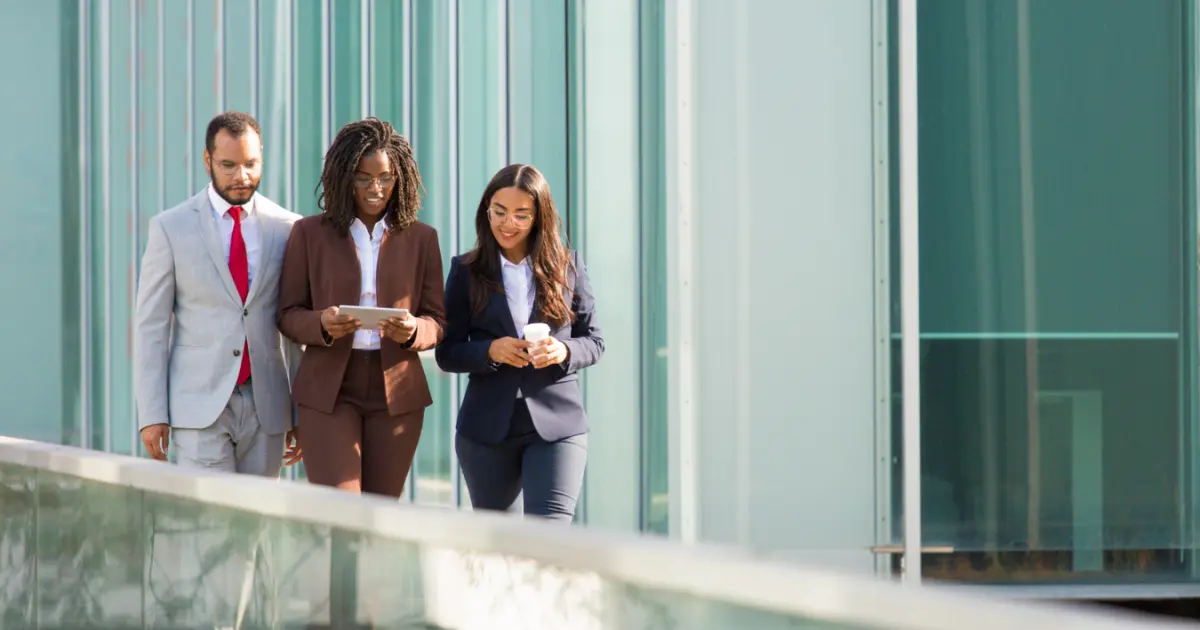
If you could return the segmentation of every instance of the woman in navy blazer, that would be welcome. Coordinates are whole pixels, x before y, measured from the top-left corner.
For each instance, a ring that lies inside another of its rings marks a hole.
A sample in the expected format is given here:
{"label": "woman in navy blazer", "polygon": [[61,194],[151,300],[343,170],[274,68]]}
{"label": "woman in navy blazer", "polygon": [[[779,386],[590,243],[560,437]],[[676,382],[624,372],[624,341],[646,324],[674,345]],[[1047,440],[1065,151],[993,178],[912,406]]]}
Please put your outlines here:
{"label": "woman in navy blazer", "polygon": [[[594,315],[594,302],[583,261],[561,243],[559,218],[544,176],[533,166],[514,164],[501,169],[487,186],[476,212],[477,243],[473,250],[452,260],[445,291],[446,326],[443,342],[436,350],[437,364],[445,371],[470,375],[457,420],[456,450],[474,509],[515,511],[517,496],[523,495],[523,513],[570,522],[581,490],[586,463],[588,425],[577,380],[579,371],[598,362],[605,349]],[[551,336],[536,344],[523,340],[521,331],[527,323],[545,323]]]}

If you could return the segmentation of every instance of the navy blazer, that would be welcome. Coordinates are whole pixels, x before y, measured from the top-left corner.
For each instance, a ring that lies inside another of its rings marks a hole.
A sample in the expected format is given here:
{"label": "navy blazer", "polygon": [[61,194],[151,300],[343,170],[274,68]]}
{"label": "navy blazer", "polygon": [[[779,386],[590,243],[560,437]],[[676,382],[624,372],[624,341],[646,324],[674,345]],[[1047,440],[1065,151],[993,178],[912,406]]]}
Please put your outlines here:
{"label": "navy blazer", "polygon": [[[568,284],[575,321],[550,332],[568,348],[568,359],[561,364],[539,369],[533,367],[517,368],[504,364],[493,368],[488,358],[488,349],[493,340],[505,337],[519,338],[504,292],[496,290],[484,311],[478,315],[473,312],[470,299],[471,275],[459,256],[452,259],[445,289],[445,318],[444,339],[435,351],[437,363],[443,371],[469,374],[468,384],[458,414],[457,429],[465,438],[484,444],[498,444],[507,436],[519,387],[526,400],[533,423],[540,437],[547,441],[555,441],[588,432],[588,426],[578,382],[578,371],[597,363],[604,351],[604,342],[595,318],[594,300],[585,267],[577,253],[572,252],[574,271],[568,275]],[[529,321],[541,322],[540,314],[533,312]]]}

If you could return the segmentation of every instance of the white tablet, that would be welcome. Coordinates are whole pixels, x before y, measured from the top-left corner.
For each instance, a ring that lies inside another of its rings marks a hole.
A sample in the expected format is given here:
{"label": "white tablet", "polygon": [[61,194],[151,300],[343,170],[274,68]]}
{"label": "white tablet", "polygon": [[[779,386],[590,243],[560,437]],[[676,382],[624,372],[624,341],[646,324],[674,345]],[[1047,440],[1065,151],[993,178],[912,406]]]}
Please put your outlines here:
{"label": "white tablet", "polygon": [[361,322],[363,330],[370,329],[378,329],[381,321],[387,318],[394,317],[398,317],[403,318],[409,313],[408,309],[387,308],[343,305],[338,307],[340,315],[348,315],[356,318]]}

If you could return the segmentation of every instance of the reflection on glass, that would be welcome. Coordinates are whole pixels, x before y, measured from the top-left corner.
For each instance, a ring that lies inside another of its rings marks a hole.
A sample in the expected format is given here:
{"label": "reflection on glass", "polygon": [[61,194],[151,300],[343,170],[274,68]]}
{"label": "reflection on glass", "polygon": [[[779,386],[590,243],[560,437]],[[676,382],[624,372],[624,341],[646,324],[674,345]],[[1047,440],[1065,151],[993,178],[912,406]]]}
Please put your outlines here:
{"label": "reflection on glass", "polygon": [[558,568],[518,557],[419,546],[385,538],[267,516],[0,463],[0,617],[3,627],[201,628],[206,627],[275,628],[324,627],[344,628],[517,627],[529,623],[532,615],[545,627],[604,627],[652,630],[670,628],[836,628],[841,627],[615,582],[593,573]]}
{"label": "reflection on glass", "polygon": [[[1189,269],[1196,266],[1188,182],[1191,93],[1185,78],[1184,2],[968,0],[919,3],[922,457],[923,543],[945,547],[945,553],[926,553],[922,568],[927,577],[976,581],[1190,579],[1193,439],[1187,420],[1196,384],[1188,342],[1195,330]],[[893,417],[901,418],[897,394]]]}

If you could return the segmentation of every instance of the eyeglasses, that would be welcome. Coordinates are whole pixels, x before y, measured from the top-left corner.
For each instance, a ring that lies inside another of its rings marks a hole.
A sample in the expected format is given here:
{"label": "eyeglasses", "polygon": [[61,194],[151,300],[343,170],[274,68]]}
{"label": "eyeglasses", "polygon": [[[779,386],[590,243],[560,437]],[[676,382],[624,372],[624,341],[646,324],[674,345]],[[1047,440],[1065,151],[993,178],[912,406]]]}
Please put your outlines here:
{"label": "eyeglasses", "polygon": [[375,178],[364,176],[356,176],[354,179],[354,184],[357,188],[366,189],[373,187],[376,182],[383,188],[387,188],[396,183],[397,177],[392,174],[386,174]]}
{"label": "eyeglasses", "polygon": [[489,212],[491,221],[496,224],[502,224],[507,220],[511,220],[516,227],[524,229],[531,225],[534,216],[531,213],[520,211],[513,213],[493,207],[490,207]]}
{"label": "eyeglasses", "polygon": [[225,160],[220,162],[210,161],[211,167],[225,175],[233,175],[238,174],[243,168],[251,173],[257,173],[262,163],[254,160],[247,162],[243,164],[231,161]]}

